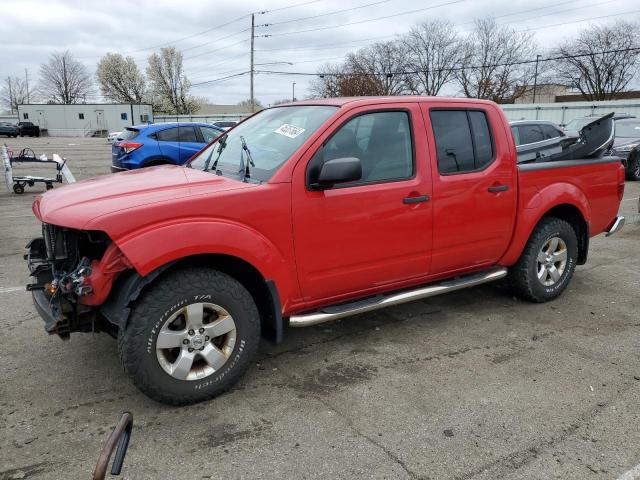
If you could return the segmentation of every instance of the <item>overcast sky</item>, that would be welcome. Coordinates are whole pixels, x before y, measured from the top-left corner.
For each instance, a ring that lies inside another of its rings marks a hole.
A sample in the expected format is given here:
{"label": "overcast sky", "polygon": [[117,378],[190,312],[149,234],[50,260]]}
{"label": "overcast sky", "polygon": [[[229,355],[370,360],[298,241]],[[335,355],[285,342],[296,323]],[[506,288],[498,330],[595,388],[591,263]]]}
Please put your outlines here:
{"label": "overcast sky", "polygon": [[[256,63],[276,63],[255,68],[296,72],[314,72],[321,63],[338,61],[348,52],[376,41],[384,41],[407,31],[413,24],[434,18],[449,19],[462,32],[468,31],[474,18],[495,16],[497,21],[514,29],[532,32],[542,54],[563,38],[570,37],[591,23],[611,23],[619,19],[640,20],[640,3],[636,0],[405,0],[320,0],[316,1],[294,0],[181,0],[101,0],[0,0],[2,31],[0,39],[0,79],[10,75],[23,76],[27,68],[31,84],[37,79],[39,66],[51,52],[69,50],[94,73],[97,60],[108,51],[132,55],[143,70],[148,55],[161,46],[173,45],[184,53],[185,72],[194,85],[192,93],[219,104],[235,103],[249,97],[249,76],[244,76],[202,85],[198,83],[247,71],[249,66],[250,12],[270,11],[256,16],[256,25],[273,24],[256,28]],[[310,77],[258,74],[255,80],[255,96],[266,105],[292,96],[292,82],[296,82],[296,97],[301,98],[307,94]],[[456,87],[450,87],[446,93],[455,95]]]}

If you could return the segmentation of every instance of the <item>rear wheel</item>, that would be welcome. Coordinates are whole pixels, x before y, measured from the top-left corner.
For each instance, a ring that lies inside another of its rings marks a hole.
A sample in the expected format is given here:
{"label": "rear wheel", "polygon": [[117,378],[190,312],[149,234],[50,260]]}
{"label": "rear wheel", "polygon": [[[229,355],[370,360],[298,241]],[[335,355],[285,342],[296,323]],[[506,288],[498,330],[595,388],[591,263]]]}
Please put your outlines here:
{"label": "rear wheel", "polygon": [[627,180],[634,181],[640,181],[640,155],[633,155],[629,157],[627,164],[626,173]]}
{"label": "rear wheel", "polygon": [[521,298],[535,302],[546,302],[559,296],[567,286],[575,270],[578,252],[576,232],[568,222],[557,218],[548,217],[541,220],[534,230],[518,262],[510,269],[509,278],[515,294]]}
{"label": "rear wheel", "polygon": [[160,402],[175,405],[189,404],[213,398],[229,389],[245,372],[258,345],[260,334],[260,322],[257,308],[249,292],[235,279],[218,271],[201,268],[190,268],[173,272],[147,287],[141,298],[134,306],[126,329],[120,332],[118,345],[123,366],[137,387],[148,396]]}

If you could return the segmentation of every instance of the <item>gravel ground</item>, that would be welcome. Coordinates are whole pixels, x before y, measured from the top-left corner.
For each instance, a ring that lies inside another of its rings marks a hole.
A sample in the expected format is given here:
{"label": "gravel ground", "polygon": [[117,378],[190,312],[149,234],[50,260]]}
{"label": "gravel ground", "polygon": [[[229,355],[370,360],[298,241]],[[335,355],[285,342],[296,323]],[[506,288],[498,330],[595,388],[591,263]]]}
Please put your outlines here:
{"label": "gravel ground", "polygon": [[[210,402],[186,408],[173,408],[157,404],[138,393],[121,371],[114,340],[103,334],[74,334],[69,342],[46,335],[27,292],[13,288],[29,282],[22,256],[26,242],[39,234],[39,224],[30,212],[31,202],[44,187],[32,187],[23,195],[0,192],[0,325],[3,331],[0,341],[0,479],[89,478],[103,442],[123,411],[132,411],[136,422],[124,470],[124,478],[288,478],[563,479],[615,479],[640,463],[640,356],[640,227],[632,222],[613,238],[593,238],[588,264],[578,268],[569,289],[557,300],[540,306],[517,301],[498,283],[288,333],[282,345],[262,344],[254,366],[234,390]],[[110,150],[104,139],[41,138],[7,140],[14,149],[27,144],[39,153],[62,152],[77,178],[109,173]],[[621,212],[636,214],[640,183],[628,183]]]}

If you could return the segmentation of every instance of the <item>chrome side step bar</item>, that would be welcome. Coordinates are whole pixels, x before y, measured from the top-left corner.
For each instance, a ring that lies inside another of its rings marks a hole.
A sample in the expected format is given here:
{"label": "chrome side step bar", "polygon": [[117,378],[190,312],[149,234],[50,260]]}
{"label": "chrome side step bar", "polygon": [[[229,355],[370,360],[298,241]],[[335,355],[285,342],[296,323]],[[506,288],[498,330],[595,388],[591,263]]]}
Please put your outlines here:
{"label": "chrome side step bar", "polygon": [[610,228],[607,232],[605,236],[608,237],[613,235],[619,231],[620,230],[621,230],[625,223],[625,217],[623,216],[617,216],[614,222]]}
{"label": "chrome side step bar", "polygon": [[507,268],[497,268],[440,282],[410,290],[406,290],[395,293],[380,295],[363,300],[335,306],[325,307],[317,311],[300,315],[294,315],[289,318],[289,326],[294,327],[301,327],[310,326],[357,314],[363,313],[416,300],[430,297],[482,284],[504,278],[507,274]]}

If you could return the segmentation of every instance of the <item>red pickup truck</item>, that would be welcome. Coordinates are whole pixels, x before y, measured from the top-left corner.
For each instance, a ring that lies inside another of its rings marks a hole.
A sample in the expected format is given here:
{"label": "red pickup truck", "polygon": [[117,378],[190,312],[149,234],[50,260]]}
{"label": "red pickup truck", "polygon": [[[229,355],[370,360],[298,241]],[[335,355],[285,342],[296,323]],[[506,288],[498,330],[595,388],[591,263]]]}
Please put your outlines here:
{"label": "red pickup truck", "polygon": [[72,332],[104,331],[116,337],[124,368],[141,391],[162,403],[186,404],[214,397],[229,388],[248,367],[262,335],[280,342],[285,326],[306,326],[508,277],[516,295],[534,302],[545,302],[562,294],[577,265],[586,263],[590,237],[605,232],[614,233],[625,221],[616,215],[624,192],[624,169],[618,157],[604,157],[517,164],[516,149],[509,124],[499,107],[490,101],[422,97],[310,100],[267,109],[243,121],[203,149],[185,166],[161,166],[94,178],[47,192],[35,200],[32,211],[43,223],[43,237],[32,240],[26,258],[36,282],[28,286],[47,331],[65,338]]}

